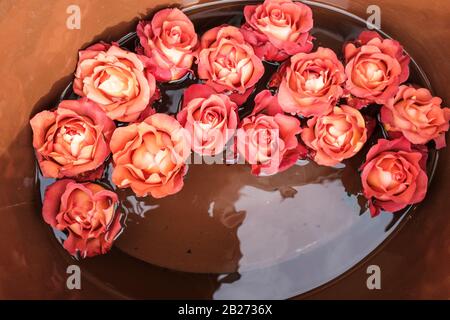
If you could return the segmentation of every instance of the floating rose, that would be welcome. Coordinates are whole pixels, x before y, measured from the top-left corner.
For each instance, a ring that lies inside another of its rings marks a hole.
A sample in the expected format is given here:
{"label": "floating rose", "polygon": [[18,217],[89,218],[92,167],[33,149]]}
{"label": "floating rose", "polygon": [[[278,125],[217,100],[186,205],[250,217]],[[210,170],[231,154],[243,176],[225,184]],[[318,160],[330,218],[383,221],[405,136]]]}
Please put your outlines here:
{"label": "floating rose", "polygon": [[305,117],[316,116],[329,112],[343,93],[341,86],[345,80],[344,68],[334,52],[327,48],[319,47],[317,51],[309,54],[304,53],[300,53],[292,57],[288,66],[284,69],[284,76],[281,82],[278,94],[278,99],[279,103],[285,112],[298,114]]}
{"label": "floating rose", "polygon": [[206,84],[212,87],[219,93],[224,93],[229,94],[231,99],[239,105],[243,103],[251,93],[255,85],[264,73],[264,67],[261,61],[255,54],[251,46],[245,42],[243,35],[238,28],[231,26],[220,26],[212,29],[206,32],[201,39],[201,50],[199,54],[198,69],[198,74],[201,79],[206,80]]}
{"label": "floating rose", "polygon": [[257,56],[268,61],[281,61],[286,59],[290,56],[302,52],[309,52],[313,49],[312,37],[309,33],[313,26],[312,10],[309,7],[301,3],[288,0],[266,0],[262,5],[249,5],[244,7],[244,14],[246,21],[241,30],[245,38],[253,47]]}
{"label": "floating rose", "polygon": [[229,99],[229,97],[223,94],[217,94],[210,86],[197,84],[191,86],[184,92],[183,105],[181,110],[177,116],[178,120],[190,134],[191,138],[191,147],[193,151],[201,155],[206,155],[211,156],[222,152],[226,144],[235,133],[239,119],[237,113],[237,105]]}
{"label": "floating rose", "polygon": [[449,130],[450,108],[441,108],[442,99],[432,96],[428,89],[422,88],[416,89],[410,86],[405,85],[400,87],[399,91],[394,98],[388,100],[381,110],[381,120],[388,131],[393,133],[400,132],[413,144],[425,144],[430,141],[434,140],[438,149],[445,147],[445,132]]}
{"label": "floating rose", "polygon": [[110,249],[115,239],[119,236],[122,229],[121,220],[122,215],[117,211],[118,201],[117,195],[113,192],[105,189],[100,185],[92,183],[78,183],[73,180],[65,179],[56,182],[48,187],[44,197],[42,214],[46,223],[53,227],[66,233],[68,238],[64,241],[64,247],[70,254],[75,255],[79,254],[83,258],[107,253]]}
{"label": "floating rose", "polygon": [[190,154],[189,138],[184,128],[171,116],[164,114],[157,113],[150,116],[140,123],[131,124],[127,126],[116,129],[111,140],[110,146],[113,154],[114,166],[112,181],[120,188],[130,187],[137,196],[145,196],[149,194],[155,198],[161,198],[176,193],[183,188],[183,177],[186,173],[187,169],[185,162]]}
{"label": "floating rose", "polygon": [[308,120],[307,127],[303,129],[301,136],[304,143],[314,151],[314,161],[320,165],[333,166],[353,156],[360,151],[367,139],[367,131],[364,118],[359,111],[351,107],[342,104],[340,107],[334,107],[330,113]]}
{"label": "floating rose", "polygon": [[370,211],[372,216],[378,215],[381,209],[393,212],[403,209],[408,205],[417,203],[423,200],[426,194],[428,179],[425,169],[427,153],[421,150],[417,150],[413,149],[410,142],[404,138],[400,138],[392,141],[381,139],[369,151],[366,157],[366,161],[361,168],[362,170],[361,177],[364,195],[369,201]]}
{"label": "floating rose", "polygon": [[105,114],[102,109],[93,102],[83,99],[79,100],[66,100],[61,102],[55,111],[43,111],[34,116],[30,121],[33,132],[33,145],[43,176],[52,178],[73,177],[91,179],[101,176],[102,170],[93,171],[102,167],[103,163],[110,154],[109,144],[115,125]]}
{"label": "floating rose", "polygon": [[298,143],[297,134],[301,133],[300,122],[296,118],[283,114],[281,108],[278,104],[277,99],[271,95],[270,91],[266,90],[258,94],[255,98],[255,107],[251,115],[243,119],[237,132],[237,150],[252,166],[252,174],[257,175],[271,175],[285,170],[294,165],[298,159],[306,154],[306,149]]}
{"label": "floating rose", "polygon": [[355,103],[355,106],[361,107],[370,103],[384,104],[395,95],[398,90],[400,84],[406,81],[409,75],[409,65],[410,58],[403,53],[403,48],[397,41],[389,39],[383,39],[377,32],[371,31],[364,31],[359,36],[355,43],[349,43],[345,46],[344,51],[346,63],[345,71],[347,76],[345,87],[352,95],[362,100],[362,103]]}
{"label": "floating rose", "polygon": [[141,60],[145,58],[134,53],[122,49],[116,44],[110,45],[103,43],[99,43],[79,52],[79,59],[73,87],[75,93],[80,96],[84,96],[98,104],[107,114],[110,119],[126,122],[131,122],[136,120],[140,114],[150,103],[156,88],[154,76],[146,69],[144,64]]}
{"label": "floating rose", "polygon": [[156,13],[151,21],[141,21],[137,27],[137,34],[145,55],[149,58],[147,65],[155,76],[156,80],[164,82],[169,81],[178,80],[183,77],[189,72],[196,54],[198,39],[194,26],[187,16],[180,10],[176,8],[172,9],[164,9]]}

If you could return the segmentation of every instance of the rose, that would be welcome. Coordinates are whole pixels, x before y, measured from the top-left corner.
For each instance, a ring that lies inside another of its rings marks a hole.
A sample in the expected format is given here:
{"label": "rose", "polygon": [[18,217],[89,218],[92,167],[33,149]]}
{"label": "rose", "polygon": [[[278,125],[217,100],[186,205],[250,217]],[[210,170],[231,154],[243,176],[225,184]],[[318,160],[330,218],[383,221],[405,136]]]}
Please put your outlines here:
{"label": "rose", "polygon": [[191,149],[199,154],[211,156],[222,152],[227,142],[234,134],[236,130],[238,122],[237,105],[229,99],[229,97],[223,94],[218,94],[209,86],[198,84],[194,84],[184,91],[183,105],[181,110],[176,117],[180,123],[189,133],[191,137]]}
{"label": "rose", "polygon": [[116,44],[111,45],[100,43],[90,47],[85,50],[80,51],[73,88],[75,93],[80,96],[85,96],[89,99],[97,103],[107,114],[111,119],[126,122],[135,121],[143,110],[148,106],[156,90],[156,86],[154,76],[146,69],[144,63],[140,60],[146,58],[122,49]]}
{"label": "rose", "polygon": [[115,239],[119,236],[122,229],[121,221],[122,215],[118,212],[116,212],[118,204],[118,196],[113,192],[105,189],[100,185],[88,182],[84,183],[78,183],[70,179],[63,179],[55,182],[46,189],[43,205],[42,214],[46,223],[59,230],[66,232],[67,238],[64,242],[64,247],[70,254],[75,255],[79,253],[83,258],[107,253],[110,249]]}
{"label": "rose", "polygon": [[334,107],[330,113],[308,120],[307,127],[302,130],[301,137],[304,143],[310,148],[315,151],[314,157],[314,161],[320,165],[333,166],[353,156],[360,151],[367,139],[367,131],[364,118],[359,111],[351,107],[342,104],[340,107]]}
{"label": "rose", "polygon": [[[364,31],[360,35],[355,43],[348,43],[344,48],[346,64],[345,71],[347,76],[347,80],[345,86],[348,91],[357,98],[363,99],[363,105],[374,102],[380,104],[385,104],[387,100],[393,97],[396,93],[400,84],[407,80],[409,76],[409,68],[408,66],[410,59],[407,55],[403,53],[403,48],[397,41],[389,39],[384,39],[377,33],[373,31]],[[361,104],[356,105],[361,106]]]}
{"label": "rose", "polygon": [[[84,99],[79,100],[66,100],[61,102],[55,111],[43,111],[34,116],[30,121],[33,132],[33,145],[43,176],[51,178],[73,177],[86,178],[97,169],[102,168],[103,163],[110,153],[109,144],[115,125],[95,103]],[[90,178],[95,178],[103,174],[100,169]]]}
{"label": "rose", "polygon": [[301,3],[288,0],[265,0],[263,4],[259,5],[249,5],[244,7],[244,14],[246,21],[241,30],[245,38],[253,47],[257,56],[268,61],[281,61],[286,59],[290,56],[302,52],[309,52],[313,49],[312,37],[309,33],[313,26],[312,10],[309,7]]}
{"label": "rose", "polygon": [[434,140],[438,149],[445,146],[445,132],[449,130],[450,108],[441,108],[442,99],[432,96],[428,89],[422,88],[416,89],[410,86],[403,85],[399,90],[395,97],[388,100],[381,110],[381,120],[388,132],[401,132],[405,138],[414,144],[425,144],[432,140]]}
{"label": "rose", "polygon": [[366,156],[366,161],[361,168],[362,169],[361,178],[364,196],[369,200],[370,211],[372,216],[378,215],[381,209],[393,212],[403,209],[408,205],[417,203],[422,201],[426,195],[428,179],[427,175],[424,169],[426,164],[427,154],[420,150],[413,149],[410,142],[404,138],[400,138],[392,141],[381,139],[369,151]]}
{"label": "rose", "polygon": [[255,97],[255,107],[252,113],[247,117],[243,119],[237,132],[237,150],[252,166],[252,174],[257,175],[271,175],[285,170],[294,165],[300,156],[306,153],[305,148],[298,143],[297,136],[301,131],[299,119],[283,114],[281,108],[278,104],[277,99],[271,95],[270,91],[264,90]]}
{"label": "rose", "polygon": [[219,93],[224,93],[229,94],[231,99],[240,106],[246,100],[253,90],[254,86],[264,74],[264,67],[261,61],[255,54],[251,46],[245,42],[243,35],[238,28],[231,26],[222,26],[211,29],[204,34],[201,39],[201,50],[199,54],[198,67],[198,74],[200,79],[206,80],[206,84],[212,87]]}
{"label": "rose", "polygon": [[115,130],[110,143],[111,150],[113,154],[114,168],[111,180],[120,188],[130,187],[137,196],[145,196],[150,193],[155,198],[160,198],[176,193],[183,188],[183,177],[186,173],[187,169],[185,161],[190,154],[189,138],[183,127],[171,116],[164,114],[157,113],[150,116],[140,123],[135,123]]}
{"label": "rose", "polygon": [[151,21],[140,21],[137,27],[137,34],[145,55],[149,58],[148,65],[156,79],[163,82],[177,80],[181,79],[189,72],[196,54],[198,39],[194,26],[187,16],[180,9],[175,8],[171,9],[165,9],[156,13]]}
{"label": "rose", "polygon": [[305,117],[316,116],[329,112],[343,93],[341,86],[345,80],[344,68],[334,52],[327,48],[319,47],[317,51],[309,54],[304,53],[300,53],[292,57],[290,61],[290,65],[286,66],[285,72],[279,88],[278,99],[279,103],[285,112],[298,114]]}

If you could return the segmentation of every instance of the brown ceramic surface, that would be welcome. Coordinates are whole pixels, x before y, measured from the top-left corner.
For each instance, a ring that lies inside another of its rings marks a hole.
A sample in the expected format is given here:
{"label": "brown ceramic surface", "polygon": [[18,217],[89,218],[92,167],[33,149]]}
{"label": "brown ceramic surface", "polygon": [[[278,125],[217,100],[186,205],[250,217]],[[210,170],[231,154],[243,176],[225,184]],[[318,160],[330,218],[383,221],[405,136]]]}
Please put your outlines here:
{"label": "brown ceramic surface", "polygon": [[[73,2],[26,1],[21,2],[5,0],[0,3],[1,72],[0,113],[1,120],[0,135],[1,182],[0,209],[2,220],[0,227],[0,298],[91,298],[114,297],[183,298],[187,297],[211,298],[218,289],[236,281],[233,274],[225,278],[221,276],[168,271],[137,260],[132,263],[120,258],[121,252],[115,249],[109,257],[102,257],[83,262],[83,287],[81,291],[65,290],[66,267],[73,262],[61,249],[39,215],[34,180],[34,166],[28,122],[31,115],[49,106],[69,82],[76,63],[76,50],[98,40],[116,40],[133,29],[138,18],[146,15],[165,1],[154,1],[147,3],[140,1],[77,1],[82,10],[82,30],[69,30],[65,27],[67,6]],[[448,164],[449,150],[445,149],[441,154],[438,168],[427,198],[402,226],[401,231],[350,273],[333,282],[306,295],[310,298],[450,298],[450,236],[447,196],[450,186]],[[447,58],[450,54],[450,47],[446,40],[450,39],[450,4],[446,1],[387,1],[367,1],[382,8],[382,29],[402,42],[430,78],[433,89],[448,102],[450,98],[446,76],[450,71]],[[233,227],[237,222],[218,217],[221,224],[203,224],[204,220],[194,218],[189,223],[209,232],[223,239],[225,255],[215,249],[204,257],[216,262],[217,271],[209,264],[208,270],[198,269],[206,265],[199,259],[182,261],[175,255],[163,255],[138,245],[143,253],[155,252],[153,257],[145,257],[138,253],[132,254],[138,258],[175,269],[202,272],[233,272],[242,255],[242,246],[236,251],[236,232],[226,232],[222,224]],[[366,267],[372,263],[382,267],[382,291],[369,291],[366,287]],[[222,191],[228,195],[232,194],[244,173],[234,172],[232,176],[222,167],[217,169],[217,177],[229,177]],[[327,1],[364,18],[367,4],[363,1]],[[132,253],[131,244],[142,238],[137,228],[135,233],[129,232],[117,245],[125,252]],[[292,190],[275,181],[281,177],[269,181],[259,189],[277,190],[276,194],[281,198]],[[111,259],[118,262],[113,270],[122,270],[129,275],[147,275],[144,277],[122,276],[109,270],[108,263]],[[291,181],[295,185],[308,182],[305,172],[315,171],[300,167],[294,169],[304,175],[301,182]],[[163,229],[165,224],[152,215],[144,224],[153,221]],[[326,220],[330,224],[326,230],[339,230],[340,223]],[[225,203],[222,212],[239,211],[239,207],[227,209]],[[254,260],[263,257],[250,247]],[[188,194],[180,194],[180,198],[193,198]],[[271,256],[276,260],[277,246]],[[247,263],[247,268],[252,269],[251,258]],[[318,174],[332,176],[332,171]],[[170,241],[171,237],[167,238],[154,241]],[[186,228],[185,233],[196,229]],[[285,178],[295,179],[295,174]],[[156,261],[163,256],[166,261]],[[155,289],[142,291],[143,287]],[[270,242],[264,246],[270,250]],[[244,250],[244,257],[250,257]],[[252,243],[261,244],[257,239]]]}

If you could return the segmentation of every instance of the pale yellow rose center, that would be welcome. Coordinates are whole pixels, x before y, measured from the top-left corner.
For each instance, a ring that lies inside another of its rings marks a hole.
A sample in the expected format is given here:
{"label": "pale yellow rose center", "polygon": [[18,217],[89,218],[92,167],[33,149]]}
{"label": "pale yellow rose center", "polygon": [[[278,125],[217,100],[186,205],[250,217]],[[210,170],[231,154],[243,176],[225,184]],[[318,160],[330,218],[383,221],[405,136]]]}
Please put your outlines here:
{"label": "pale yellow rose center", "polygon": [[313,92],[317,92],[321,90],[325,85],[323,74],[319,76],[311,76],[306,80],[305,85],[305,89],[308,91]]}
{"label": "pale yellow rose center", "polygon": [[[63,139],[70,147],[70,151],[73,156],[77,156],[79,152],[82,147],[82,143],[86,140],[86,136],[84,133],[68,129],[66,127],[62,127],[60,132]],[[83,127],[86,128],[86,124],[83,124]]]}

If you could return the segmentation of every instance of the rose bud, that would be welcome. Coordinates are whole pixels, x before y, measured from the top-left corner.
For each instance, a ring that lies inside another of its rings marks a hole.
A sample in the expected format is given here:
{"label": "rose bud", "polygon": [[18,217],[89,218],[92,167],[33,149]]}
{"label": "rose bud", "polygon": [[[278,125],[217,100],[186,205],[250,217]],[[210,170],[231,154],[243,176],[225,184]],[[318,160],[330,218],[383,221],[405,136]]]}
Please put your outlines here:
{"label": "rose bud", "polygon": [[85,97],[95,102],[105,111],[110,119],[125,122],[131,122],[136,120],[140,114],[150,103],[156,89],[155,78],[145,66],[142,60],[146,58],[122,49],[116,44],[110,45],[103,43],[99,43],[79,52],[79,60],[75,74],[75,78],[73,86],[74,91],[77,95]]}
{"label": "rose bud", "polygon": [[120,188],[130,187],[136,195],[142,197],[148,194],[155,198],[161,198],[179,192],[183,186],[183,177],[187,171],[186,161],[190,154],[189,136],[185,129],[172,117],[165,114],[157,113],[150,116],[140,123],[131,124],[125,127],[117,128],[114,132],[110,145],[113,154],[114,168],[111,181]]}
{"label": "rose bud", "polygon": [[449,130],[450,108],[441,108],[442,99],[432,96],[429,90],[422,88],[416,89],[410,86],[402,85],[395,97],[388,100],[381,110],[381,119],[387,131],[391,133],[399,132],[413,144],[425,144],[432,140],[434,140],[438,149],[445,147],[445,133]]}
{"label": "rose bud", "polygon": [[298,143],[297,135],[301,132],[300,124],[299,120],[291,116],[283,114],[276,98],[271,95],[270,91],[264,90],[255,97],[255,107],[252,113],[247,117],[243,119],[237,132],[237,149],[240,155],[244,157],[248,163],[252,165],[252,174],[257,175],[271,175],[286,170],[296,163],[298,159],[306,154],[306,149]]}
{"label": "rose bud", "polygon": [[366,156],[366,161],[362,166],[361,178],[364,196],[369,200],[369,206],[372,217],[378,215],[381,209],[392,212],[398,211],[409,205],[421,202],[426,195],[428,179],[425,169],[427,156],[427,153],[420,150],[413,149],[411,143],[403,137],[392,141],[381,139],[369,151]]}
{"label": "rose bud", "polygon": [[313,26],[312,10],[309,7],[299,2],[293,2],[290,0],[266,0],[262,5],[249,5],[244,7],[244,14],[246,21],[241,30],[247,42],[253,46],[256,55],[260,58],[269,61],[282,61],[286,59],[290,56],[302,52],[309,52],[313,49],[312,37],[309,33]]}
{"label": "rose bud", "polygon": [[199,54],[198,67],[198,72],[199,78],[206,81],[206,84],[213,88],[219,93],[223,93],[230,95],[230,99],[239,105],[244,103],[253,90],[255,85],[264,73],[264,67],[261,61],[255,54],[251,46],[245,42],[243,35],[238,28],[231,26],[222,26],[211,29],[204,34],[201,39],[201,50]]}
{"label": "rose bud", "polygon": [[54,228],[66,233],[67,237],[64,241],[64,247],[71,255],[78,255],[83,258],[107,253],[111,248],[114,241],[120,234],[123,228],[121,224],[122,213],[117,212],[118,204],[118,197],[114,192],[107,190],[100,185],[88,182],[84,183],[79,183],[70,179],[63,179],[55,182],[46,189],[43,205],[42,214],[45,222]]}
{"label": "rose bud", "polygon": [[222,152],[226,144],[235,133],[239,120],[237,112],[237,105],[229,99],[229,97],[223,94],[218,94],[210,87],[206,85],[194,84],[184,91],[183,105],[180,112],[178,113],[177,118],[180,123],[189,133],[191,137],[191,147],[193,151],[201,155],[213,156]]}
{"label": "rose bud", "polygon": [[285,112],[293,114],[297,114],[305,117],[316,116],[329,112],[331,110],[343,93],[341,86],[345,80],[344,67],[338,59],[336,55],[331,49],[319,47],[317,51],[308,54],[304,53],[300,53],[292,57],[289,65],[286,66],[285,73],[279,88],[278,97],[279,103]]}
{"label": "rose bud", "polygon": [[180,9],[174,8],[172,9],[164,9],[156,13],[151,21],[140,21],[137,27],[137,32],[144,54],[149,58],[147,66],[150,68],[156,80],[164,82],[178,80],[185,76],[189,72],[196,54],[196,50],[198,45],[198,38],[192,23],[186,15]]}
{"label": "rose bud", "polygon": [[344,51],[346,63],[345,71],[347,76],[345,87],[352,95],[364,101],[364,104],[355,104],[355,106],[361,107],[370,103],[384,104],[395,95],[398,90],[400,84],[406,81],[409,76],[409,63],[410,59],[403,51],[403,47],[396,41],[389,39],[383,39],[377,32],[371,31],[364,31],[360,35],[355,43],[349,43],[344,47]]}
{"label": "rose bud", "polygon": [[351,107],[342,104],[340,107],[334,107],[330,113],[309,119],[307,123],[307,127],[302,130],[301,137],[304,143],[314,151],[314,161],[320,165],[333,166],[347,159],[352,157],[359,152],[367,140],[367,132],[365,120],[359,111]]}
{"label": "rose bud", "polygon": [[61,102],[55,111],[43,111],[34,116],[30,121],[33,133],[33,145],[40,168],[44,177],[53,178],[71,177],[82,178],[91,174],[97,170],[96,174],[90,178],[94,179],[100,176],[103,163],[110,154],[109,143],[116,124],[109,119],[100,107],[96,103],[84,99],[79,100],[66,100]]}

